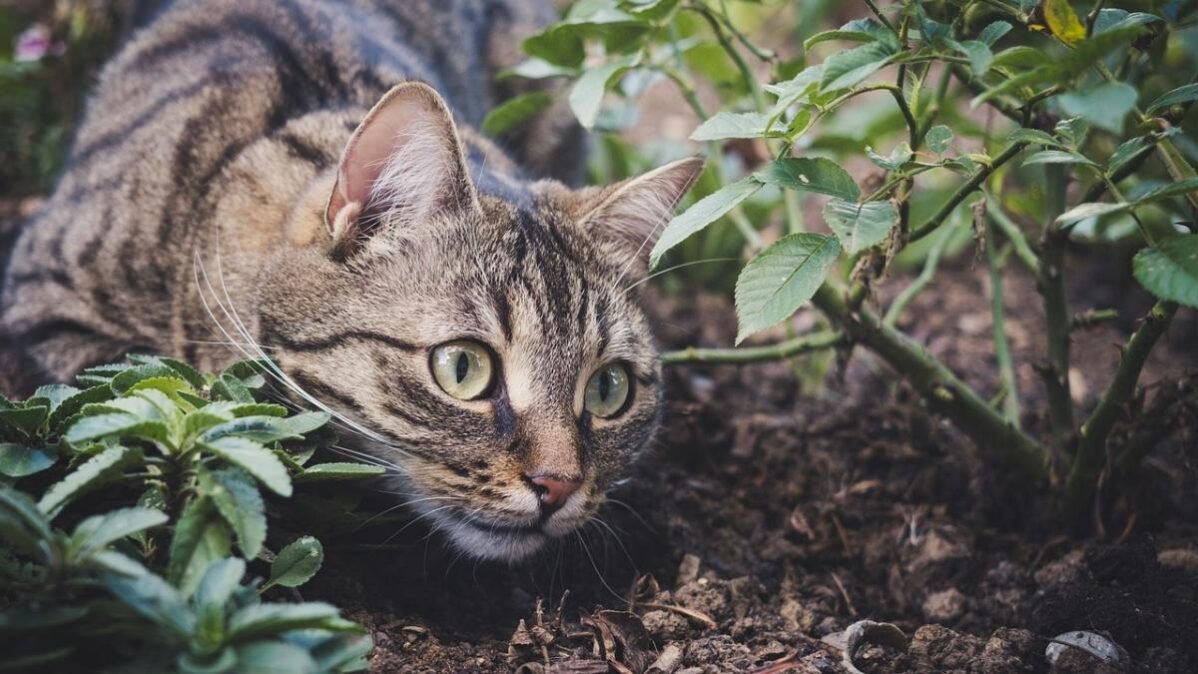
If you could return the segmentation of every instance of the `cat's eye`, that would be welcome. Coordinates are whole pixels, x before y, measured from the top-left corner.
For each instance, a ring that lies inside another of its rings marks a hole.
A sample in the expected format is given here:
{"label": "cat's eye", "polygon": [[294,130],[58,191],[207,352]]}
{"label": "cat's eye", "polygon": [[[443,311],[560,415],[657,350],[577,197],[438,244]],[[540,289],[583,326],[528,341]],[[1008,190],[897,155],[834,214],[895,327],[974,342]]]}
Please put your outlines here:
{"label": "cat's eye", "polygon": [[601,368],[593,374],[587,384],[584,394],[584,409],[593,416],[604,418],[611,418],[623,412],[630,397],[631,385],[629,372],[625,365],[618,363],[612,363]]}
{"label": "cat's eye", "polygon": [[433,376],[440,387],[451,396],[463,400],[472,400],[483,396],[491,387],[494,376],[494,365],[490,351],[480,343],[468,340],[457,340],[440,345],[433,350],[430,363]]}

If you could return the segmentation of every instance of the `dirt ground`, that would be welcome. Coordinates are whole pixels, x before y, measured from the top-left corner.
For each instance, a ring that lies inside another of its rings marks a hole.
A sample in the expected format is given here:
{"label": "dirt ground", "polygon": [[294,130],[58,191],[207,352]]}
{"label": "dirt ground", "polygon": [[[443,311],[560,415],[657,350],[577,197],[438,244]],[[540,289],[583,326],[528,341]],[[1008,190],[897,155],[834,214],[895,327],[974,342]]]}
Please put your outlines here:
{"label": "dirt ground", "polygon": [[[525,568],[478,565],[443,551],[416,525],[395,536],[398,525],[330,545],[329,563],[308,595],[335,601],[372,629],[376,642],[373,672],[843,672],[844,630],[862,618],[895,624],[855,629],[855,665],[861,672],[1134,672],[1198,672],[1198,403],[1174,406],[1169,431],[1145,462],[1134,497],[1103,502],[1100,533],[1073,539],[1057,528],[1044,490],[995,470],[972,444],[936,417],[886,368],[859,351],[820,397],[799,396],[788,363],[743,367],[682,367],[669,370],[669,411],[658,444],[591,527]],[[985,270],[957,267],[911,305],[903,326],[983,391],[994,391]],[[1094,403],[1117,356],[1116,345],[1148,303],[1139,290],[1111,286],[1101,271],[1126,260],[1106,259],[1078,272],[1086,303],[1119,307],[1128,319],[1076,334],[1074,380],[1082,406]],[[661,318],[661,338],[669,346],[730,343],[735,319],[723,299],[697,297],[651,301]],[[1031,367],[1042,341],[1035,328],[1039,309],[1031,279],[1017,278],[1008,291],[1012,341],[1026,410],[1042,408],[1042,389]],[[1155,355],[1142,380],[1153,393],[1193,389],[1198,322],[1186,311]],[[1111,651],[1108,663],[1081,649],[1061,646],[1051,665],[1045,654],[1055,636],[1081,629],[1096,652]],[[890,296],[907,281],[900,277],[882,288]],[[1127,419],[1117,433],[1135,433],[1138,422]],[[1024,415],[1033,430],[1043,422],[1034,415]]]}

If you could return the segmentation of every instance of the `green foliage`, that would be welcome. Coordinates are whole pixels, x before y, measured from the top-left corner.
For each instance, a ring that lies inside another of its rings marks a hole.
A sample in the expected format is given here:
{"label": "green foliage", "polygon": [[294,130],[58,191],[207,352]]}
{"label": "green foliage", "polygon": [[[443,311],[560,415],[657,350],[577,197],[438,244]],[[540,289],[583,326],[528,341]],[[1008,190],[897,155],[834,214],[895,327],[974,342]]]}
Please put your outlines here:
{"label": "green foliage", "polygon": [[[784,321],[811,301],[841,337],[872,349],[908,378],[979,444],[1042,477],[1071,470],[1051,462],[1054,453],[1021,430],[1009,357],[996,377],[1004,387],[989,406],[894,326],[906,303],[932,280],[946,240],[939,231],[971,223],[1003,250],[985,256],[999,285],[1012,257],[1039,274],[1048,320],[1048,363],[1043,364],[1053,429],[1078,434],[1065,375],[1070,365],[1063,265],[1066,245],[1116,244],[1136,249],[1135,279],[1167,305],[1135,344],[1149,348],[1173,314],[1172,303],[1195,307],[1198,290],[1193,240],[1198,213],[1198,177],[1191,165],[1198,156],[1190,107],[1198,98],[1198,83],[1176,79],[1198,69],[1193,4],[1135,4],[1135,12],[1112,3],[1012,0],[949,3],[915,0],[868,6],[873,14],[821,32],[815,27],[832,3],[757,4],[719,0],[578,0],[561,21],[524,43],[531,59],[513,70],[512,76],[572,78],[571,103],[583,124],[603,131],[600,178],[614,179],[693,150],[677,146],[642,156],[615,133],[638,119],[629,106],[657,80],[671,86],[697,119],[689,139],[707,144],[710,169],[694,188],[693,201],[666,225],[651,253],[651,265],[682,263],[667,284],[683,276],[723,284],[714,274],[735,272],[735,265],[693,265],[730,254],[745,260],[735,284],[739,343]],[[874,283],[892,262],[917,263],[932,251],[923,273],[879,319],[869,301]],[[701,351],[707,361],[737,363],[789,352],[786,348],[757,347],[744,351]],[[1118,381],[1135,381],[1148,348],[1138,348],[1119,365]],[[1107,441],[1089,434],[1076,462],[1097,476],[1094,455]],[[1123,388],[1108,392],[1096,415],[1114,414],[1127,399]],[[1088,502],[1094,483],[1071,479],[1067,502]],[[1003,336],[1001,298],[992,305],[996,342]],[[852,175],[841,167],[862,165],[863,158],[878,168],[870,175]],[[795,53],[785,22],[797,25],[804,50]],[[775,50],[754,41],[758,33],[784,37]],[[1110,429],[1104,419],[1088,419],[1086,428]],[[989,204],[968,210],[974,195],[984,195]],[[667,363],[687,362],[681,352],[667,355]],[[822,215],[820,224],[805,220],[813,211]],[[933,246],[916,243],[932,234]]]}
{"label": "green foliage", "polygon": [[264,601],[261,595],[274,586],[297,588],[312,578],[323,563],[324,549],[313,536],[302,536],[273,555],[269,551],[266,491],[279,498],[292,495],[295,481],[343,480],[376,477],[383,472],[378,467],[340,461],[303,466],[334,439],[323,427],[328,416],[316,413],[289,414],[287,408],[254,399],[264,381],[253,363],[241,363],[208,377],[172,359],[136,356],[126,363],[88,369],[78,379],[85,388],[45,386],[24,402],[0,401],[0,471],[6,476],[0,490],[0,639],[9,644],[5,661],[31,672],[121,665],[140,672],[342,672],[362,669],[372,644],[362,628],[341,618],[336,607],[321,603],[279,603]]}

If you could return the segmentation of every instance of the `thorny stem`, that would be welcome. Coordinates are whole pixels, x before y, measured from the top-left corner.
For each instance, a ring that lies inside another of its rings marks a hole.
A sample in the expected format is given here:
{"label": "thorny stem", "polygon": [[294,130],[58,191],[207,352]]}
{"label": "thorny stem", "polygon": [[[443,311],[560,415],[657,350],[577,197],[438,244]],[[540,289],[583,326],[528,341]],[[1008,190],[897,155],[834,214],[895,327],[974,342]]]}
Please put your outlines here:
{"label": "thorny stem", "polygon": [[998,168],[1018,155],[1025,146],[1025,142],[1020,141],[1013,143],[997,156],[993,158],[989,165],[983,165],[959,188],[950,197],[933,216],[917,227],[911,230],[907,238],[908,242],[915,241],[929,234],[941,225],[964,200],[974,191]]}
{"label": "thorny stem", "polygon": [[952,372],[911,338],[884,323],[878,316],[867,308],[850,309],[843,296],[830,283],[825,283],[815,294],[813,302],[825,315],[842,327],[849,338],[866,346],[906,378],[936,412],[943,414],[955,423],[971,440],[1037,479],[1042,479],[1048,476],[1049,454],[1045,448],[1001,417],[981,398]]}
{"label": "thorny stem", "polygon": [[892,22],[882,13],[874,0],[865,0],[865,3],[880,21],[884,25],[891,31],[897,33],[898,32]]}
{"label": "thorny stem", "polygon": [[704,363],[727,364],[742,364],[785,359],[809,352],[833,348],[843,342],[843,337],[840,333],[832,331],[822,331],[799,336],[772,345],[727,349],[689,347],[685,349],[663,353],[660,361],[665,365],[695,364]]}
{"label": "thorny stem", "polygon": [[1061,456],[1074,429],[1074,417],[1069,379],[1070,319],[1064,279],[1064,261],[1069,232],[1055,226],[1055,219],[1065,210],[1066,173],[1062,165],[1045,165],[1046,187],[1045,223],[1041,241],[1040,272],[1038,279],[1038,288],[1042,296],[1047,321],[1046,330],[1047,364],[1039,370],[1045,382],[1054,451]]}
{"label": "thorny stem", "polygon": [[988,213],[994,223],[1011,244],[1015,255],[1028,269],[1032,273],[1038,276],[1040,272],[1040,261],[1036,254],[1031,248],[1020,227],[1003,212],[1000,206],[988,199],[987,204]]}
{"label": "thorny stem", "polygon": [[1093,412],[1081,427],[1078,451],[1066,483],[1065,509],[1072,522],[1081,523],[1091,504],[1097,478],[1104,465],[1107,439],[1123,408],[1134,393],[1143,365],[1157,340],[1166,330],[1177,309],[1177,304],[1160,300],[1152,308],[1124,347],[1113,379],[1103,394]]}
{"label": "thorny stem", "polygon": [[993,339],[1003,395],[1001,407],[1004,418],[1018,429],[1020,425],[1020,410],[1016,375],[1005,330],[1003,279],[993,218],[987,216],[987,200],[983,199],[974,205],[975,219],[982,221],[985,229],[985,242],[988,272],[991,289],[991,306]]}

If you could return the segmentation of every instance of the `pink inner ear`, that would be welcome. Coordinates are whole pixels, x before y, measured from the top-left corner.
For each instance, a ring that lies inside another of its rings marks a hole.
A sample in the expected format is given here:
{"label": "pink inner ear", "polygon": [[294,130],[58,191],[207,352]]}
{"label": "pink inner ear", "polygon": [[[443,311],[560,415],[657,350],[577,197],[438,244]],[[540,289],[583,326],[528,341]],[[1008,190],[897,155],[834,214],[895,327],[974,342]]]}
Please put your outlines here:
{"label": "pink inner ear", "polygon": [[341,209],[355,202],[360,208],[368,202],[372,188],[392,156],[401,150],[416,131],[427,127],[429,119],[441,114],[435,103],[420,92],[397,90],[377,104],[350,139],[340,163],[336,185],[331,196],[326,213],[326,221],[332,225]]}

